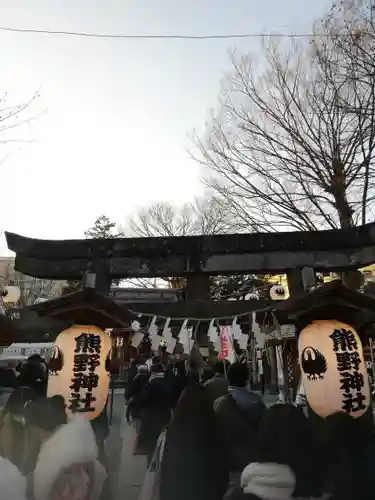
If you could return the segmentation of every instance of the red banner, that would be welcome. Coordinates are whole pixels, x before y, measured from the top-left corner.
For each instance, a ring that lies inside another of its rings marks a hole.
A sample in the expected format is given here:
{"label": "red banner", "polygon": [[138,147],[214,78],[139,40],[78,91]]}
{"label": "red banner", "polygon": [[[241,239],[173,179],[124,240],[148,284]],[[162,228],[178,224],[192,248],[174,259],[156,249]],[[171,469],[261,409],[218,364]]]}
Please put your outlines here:
{"label": "red banner", "polygon": [[219,360],[220,359],[228,359],[229,357],[230,342],[229,337],[228,327],[224,326],[220,326],[220,351],[218,355]]}

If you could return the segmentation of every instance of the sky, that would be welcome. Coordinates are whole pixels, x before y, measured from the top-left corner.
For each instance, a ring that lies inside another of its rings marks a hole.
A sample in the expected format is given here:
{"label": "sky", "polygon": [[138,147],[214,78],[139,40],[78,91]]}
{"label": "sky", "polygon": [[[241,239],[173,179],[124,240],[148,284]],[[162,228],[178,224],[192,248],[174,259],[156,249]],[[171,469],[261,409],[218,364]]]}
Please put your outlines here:
{"label": "sky", "polygon": [[[235,40],[128,40],[83,38],[71,36],[0,32],[0,95],[7,93],[5,106],[25,102],[39,90],[39,96],[23,117],[35,119],[0,136],[0,175],[1,210],[0,215],[0,232],[5,230],[36,238],[57,239],[82,238],[85,230],[103,213],[120,225],[141,207],[163,199],[178,205],[203,194],[200,168],[185,151],[192,145],[189,137],[194,129],[203,135],[209,109],[215,107],[222,77],[231,69],[227,50],[235,48],[241,52],[259,52],[258,38]],[[242,33],[309,32],[313,21],[321,16],[331,6],[328,0],[115,0],[0,0],[0,27],[92,32],[137,35],[196,35]],[[0,236],[0,255],[9,255],[4,238]],[[13,140],[3,145],[4,138]]]}

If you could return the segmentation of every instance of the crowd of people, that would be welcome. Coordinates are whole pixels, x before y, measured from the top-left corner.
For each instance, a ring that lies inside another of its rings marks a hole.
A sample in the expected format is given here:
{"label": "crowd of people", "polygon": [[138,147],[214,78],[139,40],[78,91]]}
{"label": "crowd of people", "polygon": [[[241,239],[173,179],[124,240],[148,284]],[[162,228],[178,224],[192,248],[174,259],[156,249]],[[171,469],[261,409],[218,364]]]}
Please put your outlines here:
{"label": "crowd of people", "polygon": [[[262,396],[250,389],[248,365],[245,359],[230,364],[218,360],[210,379],[202,381],[197,370],[188,363],[180,362],[164,367],[156,357],[149,369],[135,360],[132,366],[126,393],[128,422],[133,418],[137,433],[137,442],[141,446],[134,452],[147,454],[149,465],[158,464],[157,493],[142,495],[142,500],[215,500],[285,500],[300,499],[365,500],[373,497],[371,472],[375,462],[374,438],[369,427],[345,413],[338,413],[325,419],[324,426],[316,426],[300,407],[292,404],[281,403],[268,407],[264,404]],[[163,447],[159,446],[161,434],[163,438]]]}
{"label": "crowd of people", "polygon": [[68,419],[63,396],[47,397],[48,368],[40,356],[32,356],[20,369],[14,388],[0,414],[0,500],[96,500],[108,498],[106,460],[104,450],[104,441],[109,431],[106,411],[90,422],[79,416]]}
{"label": "crowd of people", "polygon": [[[208,369],[203,374],[193,359],[164,363],[156,356],[146,364],[135,359],[130,368],[125,392],[127,421],[135,426],[137,437],[133,453],[147,455],[150,473],[157,477],[153,490],[142,490],[140,500],[329,500],[366,500],[373,497],[371,472],[374,464],[374,438],[370,428],[343,412],[327,417],[323,426],[316,426],[300,407],[290,404],[281,403],[268,407],[260,395],[249,387],[249,369],[245,358],[230,364],[219,360],[209,373]],[[108,482],[103,442],[106,437],[105,412],[97,419],[91,422],[75,416],[68,418],[62,396],[47,397],[41,389],[40,371],[26,367],[29,377],[24,377],[9,398],[0,415],[0,500],[114,500],[106,486]]]}

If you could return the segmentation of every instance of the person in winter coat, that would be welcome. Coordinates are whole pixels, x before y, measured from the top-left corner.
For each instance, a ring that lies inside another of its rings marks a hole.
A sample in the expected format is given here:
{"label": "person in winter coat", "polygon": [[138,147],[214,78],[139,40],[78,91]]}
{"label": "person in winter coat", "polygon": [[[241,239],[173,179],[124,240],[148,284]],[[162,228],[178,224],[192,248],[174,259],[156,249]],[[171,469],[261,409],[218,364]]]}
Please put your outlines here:
{"label": "person in winter coat", "polygon": [[231,365],[228,370],[228,394],[216,400],[214,404],[214,409],[218,417],[222,430],[223,439],[226,439],[230,455],[230,464],[231,472],[236,473],[240,473],[247,464],[253,460],[256,449],[257,433],[262,417],[266,408],[261,397],[247,389],[249,376],[247,364],[245,363],[236,362]]}
{"label": "person in winter coat", "polygon": [[327,468],[329,472],[332,495],[333,500],[369,500],[374,498],[373,485],[373,473],[375,466],[375,436],[369,432],[361,419],[354,419],[345,413],[341,412],[328,417],[325,421],[324,454],[327,460]]}
{"label": "person in winter coat", "polygon": [[140,398],[144,387],[148,381],[150,376],[147,365],[140,365],[138,368],[138,373],[136,376],[128,386],[125,393],[125,397],[128,402],[126,412],[126,419],[128,424],[132,418],[134,420],[139,418],[140,414],[139,403]]}
{"label": "person in winter coat", "polygon": [[168,423],[171,415],[171,396],[168,384],[164,376],[163,366],[160,364],[151,365],[151,374],[149,380],[145,386],[139,399],[140,423],[140,429],[139,446],[148,454],[148,461],[150,464],[159,435]]}
{"label": "person in winter coat", "polygon": [[229,385],[228,380],[226,376],[226,372],[228,371],[229,365],[226,360],[218,360],[215,365],[215,374],[212,378],[205,382],[206,391],[213,404],[217,398],[219,398],[228,394],[228,389]]}
{"label": "person in winter coat", "polygon": [[172,405],[173,409],[177,404],[179,399],[183,391],[189,383],[189,377],[187,371],[186,364],[186,360],[181,360],[181,359],[175,362],[173,371],[174,373],[174,377],[168,377],[169,386],[171,391]]}
{"label": "person in winter coat", "polygon": [[106,477],[105,468],[98,462],[98,451],[94,433],[89,421],[76,417],[67,423],[64,401],[61,396],[55,396],[51,398],[44,398],[33,402],[27,407],[26,420],[28,427],[37,437],[41,444],[34,471],[29,478],[29,500],[99,500]]}
{"label": "person in winter coat", "polygon": [[126,391],[127,389],[137,375],[138,373],[138,360],[134,358],[135,359],[131,359],[127,377]]}
{"label": "person in winter coat", "polygon": [[1,500],[26,500],[26,478],[22,476],[20,472],[15,465],[8,460],[0,456],[0,496]]}
{"label": "person in winter coat", "polygon": [[34,390],[28,387],[20,387],[11,393],[0,415],[0,455],[13,463],[17,468],[22,470],[24,462],[26,441],[24,419],[27,404],[36,399],[37,395]]}
{"label": "person in winter coat", "polygon": [[42,359],[39,355],[32,355],[22,367],[19,375],[17,379],[17,385],[30,387],[41,396],[45,396],[47,392],[47,388],[48,376],[47,369]]}
{"label": "person in winter coat", "polygon": [[258,432],[258,443],[255,460],[244,468],[240,478],[240,483],[227,492],[224,500],[272,500],[315,499],[327,500],[331,496],[327,492],[327,479],[322,451],[319,445],[310,423],[301,410],[292,405],[286,404],[278,404],[266,410]]}
{"label": "person in winter coat", "polygon": [[227,488],[228,477],[227,454],[223,447],[218,425],[211,401],[205,388],[195,382],[191,382],[184,390],[177,405],[172,419],[167,428],[165,442],[160,471],[160,500],[221,500]]}

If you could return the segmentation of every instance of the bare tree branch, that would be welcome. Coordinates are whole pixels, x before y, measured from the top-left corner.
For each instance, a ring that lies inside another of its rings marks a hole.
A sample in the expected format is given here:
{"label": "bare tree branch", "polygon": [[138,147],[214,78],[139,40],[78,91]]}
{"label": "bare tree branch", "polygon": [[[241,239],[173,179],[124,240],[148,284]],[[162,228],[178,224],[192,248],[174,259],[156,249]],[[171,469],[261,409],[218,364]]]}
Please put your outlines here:
{"label": "bare tree branch", "polygon": [[[166,202],[157,203],[148,207],[141,209],[134,217],[130,218],[124,231],[127,236],[153,237],[158,236],[181,236],[227,234],[240,231],[246,228],[242,220],[234,219],[223,198],[212,195],[208,192],[206,197],[196,199],[191,203],[187,203],[180,207],[176,207]],[[267,281],[261,277],[252,275],[244,276],[219,276],[211,279],[211,290],[213,299],[243,298],[250,292],[260,286],[264,286]],[[186,280],[174,277],[162,280],[173,289],[178,281],[180,283]],[[149,280],[131,280],[141,286],[155,286],[155,281]]]}
{"label": "bare tree branch", "polygon": [[[336,24],[332,27],[332,21],[326,21],[325,28],[331,30],[333,37],[314,37],[309,45],[295,40],[287,47],[281,41],[264,44],[263,53],[267,68],[260,74],[253,57],[249,54],[239,56],[235,53],[231,55],[233,72],[223,83],[218,112],[212,113],[205,138],[194,137],[195,151],[191,155],[206,168],[205,182],[223,199],[233,218],[245,229],[257,231],[300,230],[319,230],[325,228],[349,227],[369,220],[375,197],[373,179],[375,144],[374,108],[375,104],[375,72],[364,81],[357,76],[359,68],[335,42],[344,38],[336,36]],[[340,30],[346,27],[345,23],[341,23]]]}

